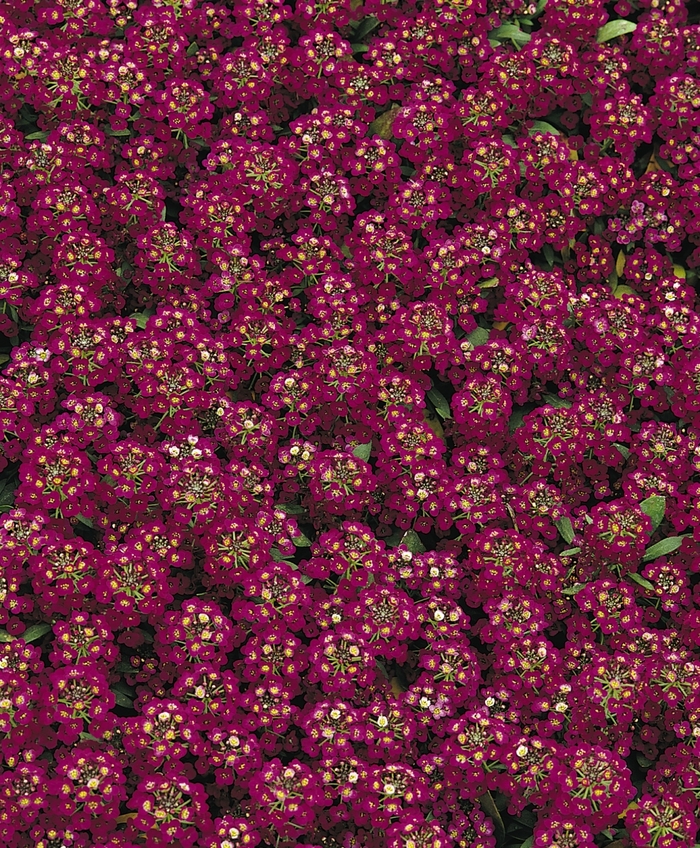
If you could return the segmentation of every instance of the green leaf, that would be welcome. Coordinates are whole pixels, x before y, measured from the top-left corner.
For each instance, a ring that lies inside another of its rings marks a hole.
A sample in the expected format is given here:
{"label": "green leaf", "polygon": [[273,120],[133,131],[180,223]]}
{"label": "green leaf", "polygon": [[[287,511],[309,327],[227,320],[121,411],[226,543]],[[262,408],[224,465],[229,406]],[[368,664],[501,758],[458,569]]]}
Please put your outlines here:
{"label": "green leaf", "polygon": [[370,136],[377,135],[386,141],[392,137],[393,122],[401,108],[395,103],[391,108],[379,115],[369,126],[368,132]]}
{"label": "green leaf", "polygon": [[494,826],[494,834],[498,845],[502,844],[505,838],[505,827],[502,818],[491,793],[488,791],[483,795],[479,799],[483,812],[492,819]]}
{"label": "green leaf", "polygon": [[578,554],[582,551],[580,547],[572,547],[574,548],[567,549],[561,552],[560,552],[559,556],[563,557],[566,556],[573,556]]}
{"label": "green leaf", "polygon": [[574,541],[575,533],[571,520],[567,517],[563,517],[554,523],[563,539],[567,544],[571,544]]}
{"label": "green leaf", "polygon": [[3,483],[2,488],[0,491],[0,506],[7,507],[8,510],[14,503],[14,492],[18,484],[18,479],[9,480],[11,479],[6,479]]}
{"label": "green leaf", "polygon": [[577,583],[572,586],[562,590],[562,594],[569,596],[575,595],[583,589],[585,588],[585,584],[581,583]]}
{"label": "green leaf", "polygon": [[488,340],[490,336],[490,330],[482,327],[478,327],[467,335],[466,340],[471,344],[472,348],[485,344]]}
{"label": "green leaf", "polygon": [[186,55],[190,57],[196,54],[199,49],[199,46],[196,41],[189,45]]}
{"label": "green leaf", "polygon": [[276,504],[274,509],[279,509],[283,511],[288,515],[297,515],[302,514],[306,511],[304,507],[298,504]]}
{"label": "green leaf", "polygon": [[626,295],[632,294],[636,294],[635,290],[629,286],[624,284],[616,285],[613,295],[616,299],[621,300]]}
{"label": "green leaf", "polygon": [[650,561],[674,551],[681,547],[685,536],[676,536],[663,539],[653,545],[646,550],[642,560],[645,562]]}
{"label": "green leaf", "polygon": [[311,541],[305,534],[301,533],[300,535],[292,538],[293,543],[297,547],[310,547],[312,543]]}
{"label": "green leaf", "polygon": [[8,633],[4,630],[0,630],[0,643],[8,643],[13,641],[16,637]]}
{"label": "green leaf", "polygon": [[513,42],[516,46],[521,47],[528,43],[531,39],[530,35],[522,31],[519,27],[512,24],[504,24],[489,33],[489,40],[494,40],[498,42],[509,41]]}
{"label": "green leaf", "polygon": [[298,567],[294,562],[286,558],[286,556],[277,548],[275,547],[270,550],[270,555],[273,561],[278,562],[285,562],[297,570]]}
{"label": "green leaf", "polygon": [[534,836],[531,836],[522,842],[519,848],[531,848],[534,842]]}
{"label": "green leaf", "polygon": [[654,587],[651,582],[640,575],[636,573],[629,573],[628,576],[636,583],[645,589],[649,591],[654,591]]}
{"label": "green leaf", "polygon": [[117,684],[110,689],[115,696],[115,701],[118,706],[126,708],[133,708],[134,701],[131,697],[119,688]]}
{"label": "green leaf", "polygon": [[538,132],[549,133],[555,135],[561,135],[560,131],[554,126],[550,123],[544,121],[536,120],[532,122],[530,129],[530,133]]}
{"label": "green leaf", "polygon": [[639,503],[641,510],[651,519],[653,532],[659,527],[663,520],[665,513],[666,505],[666,501],[665,497],[657,495],[653,495]]}
{"label": "green leaf", "polygon": [[367,16],[359,23],[354,31],[353,36],[356,41],[360,41],[378,27],[380,22],[375,16]]}
{"label": "green leaf", "polygon": [[52,629],[51,625],[47,623],[37,623],[27,628],[20,638],[22,638],[27,643],[35,641],[42,637]]}
{"label": "green leaf", "polygon": [[384,539],[386,545],[390,547],[394,548],[400,545],[403,537],[403,533],[399,530],[395,531],[389,536]]}
{"label": "green leaf", "polygon": [[417,533],[412,530],[408,530],[403,536],[400,543],[404,545],[408,548],[408,550],[414,553],[425,552],[426,549]]}
{"label": "green leaf", "polygon": [[443,420],[451,418],[451,411],[449,403],[445,397],[437,389],[433,388],[427,392],[427,397],[430,401],[435,409],[436,412]]}
{"label": "green leaf", "polygon": [[572,404],[569,400],[563,399],[557,395],[550,393],[545,393],[542,397],[545,402],[549,405],[555,408],[571,408]]}
{"label": "green leaf", "polygon": [[39,140],[43,141],[47,138],[49,133],[46,131],[36,131],[25,136],[25,140]]}
{"label": "green leaf", "polygon": [[77,517],[78,522],[79,522],[85,525],[90,528],[94,527],[92,520],[86,517],[81,514],[80,513]]}
{"label": "green leaf", "polygon": [[122,129],[120,130],[110,130],[107,134],[113,137],[125,137],[131,135],[131,129]]}
{"label": "green leaf", "polygon": [[134,319],[139,329],[145,329],[149,316],[142,313],[133,313],[130,317]]}
{"label": "green leaf", "polygon": [[513,411],[509,420],[509,431],[512,433],[523,425],[525,415],[529,414],[532,410],[532,405],[525,405],[527,406],[516,407]]}
{"label": "green leaf", "polygon": [[353,53],[362,53],[366,52],[370,49],[366,44],[360,43],[352,43],[351,48]]}
{"label": "green leaf", "polygon": [[372,441],[364,444],[357,445],[352,452],[354,456],[364,461],[368,461],[371,455],[372,447]]}
{"label": "green leaf", "polygon": [[614,447],[618,450],[625,460],[629,459],[630,453],[629,449],[625,445],[618,443],[613,443],[613,447]]}
{"label": "green leaf", "polygon": [[637,24],[629,20],[623,19],[619,19],[610,21],[598,30],[596,38],[598,43],[603,43],[627,34],[634,32],[637,28]]}
{"label": "green leaf", "polygon": [[546,261],[550,269],[554,266],[555,256],[554,251],[552,247],[549,243],[545,243],[542,248],[542,251]]}
{"label": "green leaf", "polygon": [[498,287],[499,283],[498,277],[491,277],[482,282],[477,284],[480,289],[489,289]]}

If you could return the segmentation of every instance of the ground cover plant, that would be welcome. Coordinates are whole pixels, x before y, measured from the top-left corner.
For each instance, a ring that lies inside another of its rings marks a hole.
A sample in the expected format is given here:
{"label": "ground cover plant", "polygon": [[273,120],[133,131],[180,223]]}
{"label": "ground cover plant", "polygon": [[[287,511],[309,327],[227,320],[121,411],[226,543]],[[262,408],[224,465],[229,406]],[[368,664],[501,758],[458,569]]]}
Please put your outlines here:
{"label": "ground cover plant", "polygon": [[397,0],[4,0],[0,12],[0,842],[6,848],[256,848],[594,848],[682,848],[696,843],[700,794],[700,320],[696,295],[700,242],[700,9],[677,0]]}

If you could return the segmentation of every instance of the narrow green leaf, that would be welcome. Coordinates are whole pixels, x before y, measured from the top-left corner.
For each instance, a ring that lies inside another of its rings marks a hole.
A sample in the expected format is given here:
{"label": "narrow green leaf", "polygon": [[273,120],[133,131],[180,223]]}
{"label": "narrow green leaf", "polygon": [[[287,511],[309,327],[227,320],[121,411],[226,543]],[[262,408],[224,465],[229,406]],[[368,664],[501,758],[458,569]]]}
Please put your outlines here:
{"label": "narrow green leaf", "polygon": [[393,532],[390,536],[386,537],[384,541],[387,546],[394,548],[400,545],[403,537],[403,533],[399,530]]}
{"label": "narrow green leaf", "polygon": [[90,528],[94,527],[92,520],[86,517],[81,514],[77,515],[77,520],[81,523],[85,525]]}
{"label": "narrow green leaf", "polygon": [[652,525],[654,532],[661,524],[665,515],[666,503],[665,497],[657,495],[653,495],[639,503],[641,510],[651,519]]}
{"label": "narrow green leaf", "polygon": [[519,47],[525,45],[531,40],[531,36],[523,31],[517,26],[513,24],[504,24],[489,33],[489,40],[493,40],[501,42],[510,40]]}
{"label": "narrow green leaf", "polygon": [[120,691],[115,685],[111,690],[115,697],[115,701],[118,706],[126,708],[133,708],[134,700],[122,691]]}
{"label": "narrow green leaf", "polygon": [[278,562],[284,562],[292,566],[296,569],[297,565],[292,561],[286,558],[286,556],[277,548],[275,547],[271,549],[270,555],[273,561]]}
{"label": "narrow green leaf", "polygon": [[489,289],[498,287],[499,283],[498,277],[491,277],[482,282],[477,284],[480,289]]}
{"label": "narrow green leaf", "polygon": [[359,23],[352,36],[358,41],[360,41],[378,27],[380,22],[375,16],[367,16]]}
{"label": "narrow green leaf", "polygon": [[555,135],[561,135],[560,131],[554,126],[550,123],[543,121],[536,120],[532,122],[530,130],[531,133],[540,131],[538,132],[549,133]]}
{"label": "narrow green leaf", "polygon": [[0,505],[10,507],[14,502],[14,492],[18,484],[17,478],[12,480],[5,480],[2,490],[0,493]]}
{"label": "narrow green leaf", "polygon": [[196,41],[189,45],[186,55],[190,57],[196,54],[199,49],[199,46]]}
{"label": "narrow green leaf", "polygon": [[553,267],[555,259],[555,254],[551,244],[545,243],[542,248],[542,251],[546,261],[550,269]]}
{"label": "narrow green leaf", "polygon": [[580,547],[572,547],[574,548],[567,549],[562,552],[558,555],[562,557],[569,556],[573,556],[578,554],[582,551]]}
{"label": "narrow green leaf", "polygon": [[519,847],[520,848],[531,848],[534,842],[534,836],[531,836],[524,840]]}
{"label": "narrow green leaf", "polygon": [[25,140],[39,140],[43,141],[47,138],[49,133],[46,131],[36,131],[25,136]]}
{"label": "narrow green leaf", "polygon": [[625,445],[618,443],[613,443],[613,447],[614,447],[618,450],[625,460],[629,459],[630,453],[629,449]]}
{"label": "narrow green leaf", "polygon": [[629,578],[645,589],[649,591],[654,591],[654,587],[651,582],[640,575],[636,573],[629,573]]}
{"label": "narrow green leaf", "polygon": [[276,504],[274,508],[279,509],[283,511],[288,515],[297,515],[302,514],[306,511],[305,508],[298,504]]}
{"label": "narrow green leaf", "polygon": [[676,536],[663,539],[653,545],[647,549],[643,557],[643,562],[651,561],[674,551],[681,547],[685,536]]}
{"label": "narrow green leaf", "polygon": [[403,536],[400,543],[404,545],[413,553],[424,552],[426,551],[426,549],[417,533],[412,530],[408,530]]}
{"label": "narrow green leaf", "polygon": [[312,543],[311,541],[305,534],[301,533],[299,536],[293,537],[292,541],[296,547],[310,547]]}
{"label": "narrow green leaf", "polygon": [[603,43],[627,34],[634,32],[637,28],[637,24],[629,20],[623,19],[619,19],[610,21],[598,30],[596,38],[598,43]]}
{"label": "narrow green leaf", "polygon": [[434,407],[437,413],[443,420],[451,418],[451,411],[449,403],[445,397],[437,389],[433,388],[427,392],[427,396]]}
{"label": "narrow green leaf", "polygon": [[354,456],[364,461],[368,461],[371,455],[372,447],[372,441],[364,444],[357,445],[352,452]]}
{"label": "narrow green leaf", "polygon": [[632,294],[636,294],[635,290],[629,286],[624,284],[618,284],[614,290],[613,295],[616,299],[621,300],[627,295]]}
{"label": "narrow green leaf", "polygon": [[37,623],[27,628],[23,634],[21,634],[21,638],[27,643],[35,641],[42,637],[52,629],[51,625],[47,623]]}
{"label": "narrow green leaf", "polygon": [[494,834],[496,838],[497,845],[502,845],[506,833],[504,824],[502,818],[491,793],[488,791],[483,795],[479,799],[483,812],[492,819],[494,827]]}
{"label": "narrow green leaf", "polygon": [[387,140],[392,137],[393,125],[396,116],[400,110],[399,104],[394,104],[391,108],[379,115],[369,126],[368,132],[370,136],[377,135],[381,138]]}
{"label": "narrow green leaf", "polygon": [[473,347],[481,346],[487,342],[490,336],[490,330],[482,327],[478,327],[467,335],[466,339],[471,345]]}
{"label": "narrow green leaf", "polygon": [[139,329],[145,329],[148,320],[148,316],[142,313],[135,313],[130,316],[133,320],[134,319]]}
{"label": "narrow green leaf", "polygon": [[512,433],[523,425],[525,415],[532,411],[531,409],[526,406],[521,407],[516,407],[511,414],[509,421],[509,431]]}
{"label": "narrow green leaf", "polygon": [[555,408],[571,408],[572,404],[569,400],[563,399],[557,395],[550,393],[545,393],[542,397],[545,402],[549,405]]}
{"label": "narrow green leaf", "polygon": [[571,520],[567,517],[563,517],[554,523],[563,539],[567,544],[571,544],[574,541],[575,533]]}
{"label": "narrow green leaf", "polygon": [[585,584],[581,583],[577,583],[572,586],[562,590],[562,594],[569,596],[575,595],[583,589],[585,588]]}
{"label": "narrow green leaf", "polygon": [[15,637],[8,633],[4,630],[0,630],[0,643],[8,643],[14,641]]}

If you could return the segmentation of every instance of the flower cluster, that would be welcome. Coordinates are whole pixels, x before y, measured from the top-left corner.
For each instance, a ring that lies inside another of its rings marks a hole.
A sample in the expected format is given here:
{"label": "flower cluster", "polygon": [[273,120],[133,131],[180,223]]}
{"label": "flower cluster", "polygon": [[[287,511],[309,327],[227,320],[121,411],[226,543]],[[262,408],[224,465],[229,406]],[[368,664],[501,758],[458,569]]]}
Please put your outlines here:
{"label": "flower cluster", "polygon": [[700,215],[700,19],[694,4],[667,0],[0,0],[0,843],[8,848],[497,848],[691,848],[697,841],[700,801]]}

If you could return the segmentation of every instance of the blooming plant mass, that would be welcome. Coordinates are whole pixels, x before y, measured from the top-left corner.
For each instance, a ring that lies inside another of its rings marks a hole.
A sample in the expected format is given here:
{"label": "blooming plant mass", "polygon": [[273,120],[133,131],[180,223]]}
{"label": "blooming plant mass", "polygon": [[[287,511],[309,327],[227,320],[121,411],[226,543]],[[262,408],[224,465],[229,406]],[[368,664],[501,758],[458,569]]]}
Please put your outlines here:
{"label": "blooming plant mass", "polygon": [[675,0],[1,0],[0,5],[0,847],[26,848],[694,848],[700,820],[700,221],[700,4]]}

